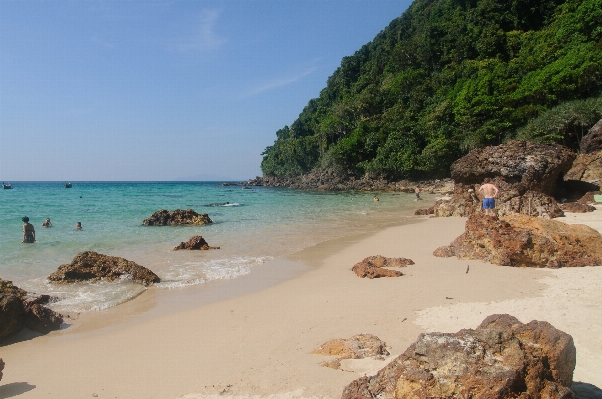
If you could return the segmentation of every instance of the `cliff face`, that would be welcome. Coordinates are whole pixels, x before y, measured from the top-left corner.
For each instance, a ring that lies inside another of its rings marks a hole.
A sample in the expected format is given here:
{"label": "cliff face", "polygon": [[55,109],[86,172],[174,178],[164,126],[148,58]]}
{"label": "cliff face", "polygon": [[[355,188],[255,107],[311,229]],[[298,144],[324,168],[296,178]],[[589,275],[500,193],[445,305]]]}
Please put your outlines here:
{"label": "cliff face", "polygon": [[[275,143],[263,152],[262,170],[269,183],[314,187],[322,185],[360,187],[361,183],[348,183],[372,175],[375,182],[386,179],[392,181],[408,178],[419,179],[448,176],[451,164],[474,148],[497,144],[520,135],[521,139],[546,143],[558,143],[578,151],[578,138],[602,116],[602,31],[596,27],[602,18],[602,0],[528,0],[520,2],[495,0],[416,0],[403,14],[354,54],[344,58],[327,82],[319,97],[311,100],[292,124],[277,131]],[[340,170],[349,177],[324,179],[333,170]]]}

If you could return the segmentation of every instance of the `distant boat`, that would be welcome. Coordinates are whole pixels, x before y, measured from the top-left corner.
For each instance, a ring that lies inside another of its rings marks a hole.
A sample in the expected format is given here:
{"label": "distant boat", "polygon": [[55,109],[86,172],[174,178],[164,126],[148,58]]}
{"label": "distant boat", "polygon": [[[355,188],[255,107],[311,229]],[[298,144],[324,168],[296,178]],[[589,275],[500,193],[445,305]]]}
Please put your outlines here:
{"label": "distant boat", "polygon": [[64,186],[66,188],[72,188],[72,184],[70,183],[65,183]]}
{"label": "distant boat", "polygon": [[6,183],[6,185],[3,181],[2,186],[2,188],[5,189],[12,189],[13,187],[11,183]]}

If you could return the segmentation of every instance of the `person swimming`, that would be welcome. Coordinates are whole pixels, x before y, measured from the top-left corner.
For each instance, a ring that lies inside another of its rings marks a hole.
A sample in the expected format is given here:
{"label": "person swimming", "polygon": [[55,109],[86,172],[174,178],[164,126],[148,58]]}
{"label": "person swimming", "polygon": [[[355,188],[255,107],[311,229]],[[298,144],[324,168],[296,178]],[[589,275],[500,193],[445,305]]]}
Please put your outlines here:
{"label": "person swimming", "polygon": [[77,230],[81,230],[82,228],[81,222],[77,222],[75,228]]}
{"label": "person swimming", "polygon": [[42,227],[52,227],[52,222],[51,224],[50,218],[46,218],[46,220],[42,223]]}
{"label": "person swimming", "polygon": [[23,229],[22,227],[23,233],[23,243],[34,243],[35,241],[35,229],[33,225],[29,223],[29,219],[26,215],[22,218],[23,224]]}

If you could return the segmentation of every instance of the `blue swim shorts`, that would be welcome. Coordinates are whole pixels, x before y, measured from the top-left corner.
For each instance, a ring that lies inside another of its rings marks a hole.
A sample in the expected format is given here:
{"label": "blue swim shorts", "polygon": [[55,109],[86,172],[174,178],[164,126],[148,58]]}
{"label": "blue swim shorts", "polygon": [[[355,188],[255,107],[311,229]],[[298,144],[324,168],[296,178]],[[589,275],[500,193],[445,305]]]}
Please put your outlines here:
{"label": "blue swim shorts", "polygon": [[483,201],[483,209],[494,209],[495,207],[495,202],[494,198],[485,198]]}

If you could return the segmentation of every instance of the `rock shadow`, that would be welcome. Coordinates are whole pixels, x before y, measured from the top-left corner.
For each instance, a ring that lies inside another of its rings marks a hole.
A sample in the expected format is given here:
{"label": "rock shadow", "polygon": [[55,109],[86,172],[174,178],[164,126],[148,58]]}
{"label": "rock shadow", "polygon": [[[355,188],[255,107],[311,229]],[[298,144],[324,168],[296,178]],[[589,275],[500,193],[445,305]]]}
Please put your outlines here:
{"label": "rock shadow", "polygon": [[602,399],[602,389],[592,384],[587,383],[583,382],[579,382],[575,381],[571,386],[571,390],[575,393],[575,399]]}
{"label": "rock shadow", "polygon": [[32,390],[37,387],[26,382],[14,382],[9,384],[0,385],[0,398],[8,398],[15,397],[24,393]]}

